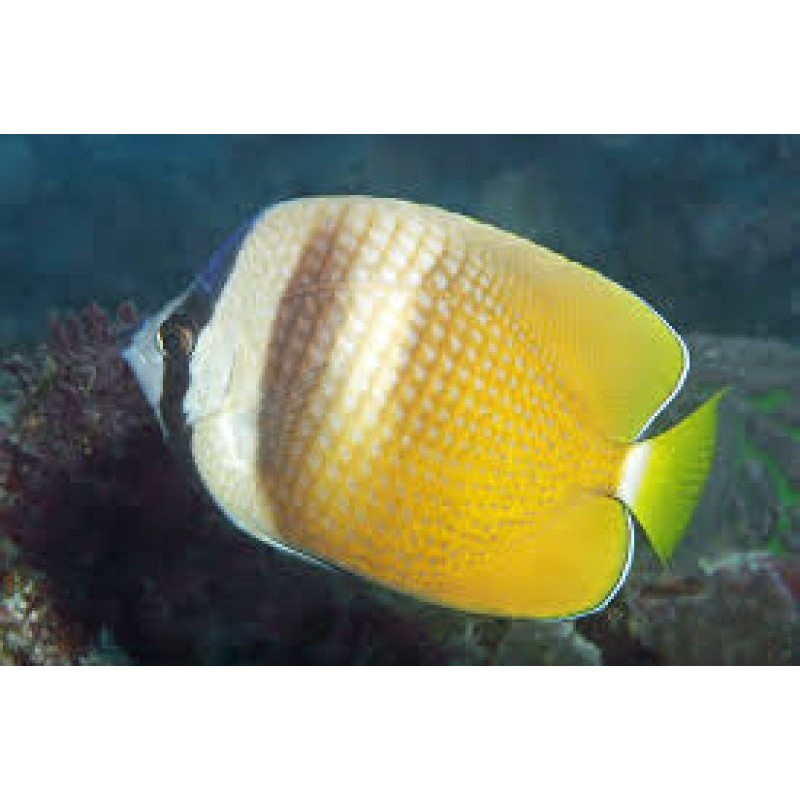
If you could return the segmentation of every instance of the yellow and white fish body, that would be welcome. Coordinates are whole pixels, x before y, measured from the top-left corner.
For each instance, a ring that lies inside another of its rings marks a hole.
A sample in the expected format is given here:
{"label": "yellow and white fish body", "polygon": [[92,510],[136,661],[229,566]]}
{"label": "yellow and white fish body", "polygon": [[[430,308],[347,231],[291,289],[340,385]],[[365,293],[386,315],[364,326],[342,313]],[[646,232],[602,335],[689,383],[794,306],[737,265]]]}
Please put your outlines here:
{"label": "yellow and white fish body", "polygon": [[689,366],[686,347],[670,326],[643,301],[608,279],[531,242],[451,212],[396,200],[337,197],[293,200],[270,208],[235,236],[192,286],[142,327],[125,353],[168,436],[190,458],[212,498],[235,524],[251,535],[429,601],[475,612],[525,617],[568,617],[602,609],[625,579],[634,552],[630,512],[639,518],[659,556],[667,560],[679,541],[699,498],[713,459],[719,394],[673,429],[650,441],[636,439],[681,386]]}

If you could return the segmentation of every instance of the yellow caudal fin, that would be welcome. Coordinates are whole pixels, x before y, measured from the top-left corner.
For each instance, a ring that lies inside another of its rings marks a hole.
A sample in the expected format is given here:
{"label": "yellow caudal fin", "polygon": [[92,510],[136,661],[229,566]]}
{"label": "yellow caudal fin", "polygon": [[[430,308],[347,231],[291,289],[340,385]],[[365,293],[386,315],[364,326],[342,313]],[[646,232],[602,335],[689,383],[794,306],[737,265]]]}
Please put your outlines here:
{"label": "yellow caudal fin", "polygon": [[661,561],[668,562],[683,536],[699,501],[713,462],[716,445],[718,418],[718,405],[727,390],[722,390],[674,427],[654,438],[632,445],[624,463],[619,496],[634,513]]}

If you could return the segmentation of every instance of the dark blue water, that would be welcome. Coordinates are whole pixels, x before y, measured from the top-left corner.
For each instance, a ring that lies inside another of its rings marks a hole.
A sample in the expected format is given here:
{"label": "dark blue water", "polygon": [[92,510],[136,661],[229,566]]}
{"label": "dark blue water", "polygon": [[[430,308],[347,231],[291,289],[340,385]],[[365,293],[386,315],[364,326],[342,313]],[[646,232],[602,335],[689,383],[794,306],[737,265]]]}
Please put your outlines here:
{"label": "dark blue water", "polygon": [[93,300],[109,305],[130,297],[147,311],[187,283],[221,242],[258,208],[292,196],[328,193],[362,193],[397,196],[438,204],[482,218],[539,241],[602,271],[647,298],[680,329],[800,340],[800,137],[684,136],[402,136],[233,136],[0,136],[0,263],[5,286],[0,297],[0,344],[39,336],[50,310],[81,306]]}

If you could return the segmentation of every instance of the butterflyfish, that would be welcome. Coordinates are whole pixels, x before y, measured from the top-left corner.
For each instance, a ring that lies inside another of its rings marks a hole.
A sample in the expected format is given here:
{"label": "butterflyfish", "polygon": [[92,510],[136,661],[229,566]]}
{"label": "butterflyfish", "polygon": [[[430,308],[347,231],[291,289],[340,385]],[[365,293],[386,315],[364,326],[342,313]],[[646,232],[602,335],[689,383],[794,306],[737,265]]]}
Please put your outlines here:
{"label": "butterflyfish", "polygon": [[446,210],[399,200],[362,197],[321,197],[287,201],[268,208],[231,237],[190,287],[142,325],[124,352],[169,441],[184,455],[217,505],[238,528],[270,544],[433,603],[471,612],[525,618],[568,618],[603,609],[622,585],[632,564],[635,516],[661,561],[669,560],[687,528],[712,466],[720,392],[666,433],[645,440],[642,433],[682,386],[689,367],[688,349],[673,328],[643,300],[602,275],[526,239]]}

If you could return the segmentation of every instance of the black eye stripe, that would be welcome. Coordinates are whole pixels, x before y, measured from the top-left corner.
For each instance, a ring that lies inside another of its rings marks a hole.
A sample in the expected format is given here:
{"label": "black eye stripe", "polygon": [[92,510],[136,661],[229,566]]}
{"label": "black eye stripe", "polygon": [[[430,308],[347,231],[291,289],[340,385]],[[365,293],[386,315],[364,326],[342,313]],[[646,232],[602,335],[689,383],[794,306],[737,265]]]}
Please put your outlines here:
{"label": "black eye stripe", "polygon": [[191,351],[184,351],[178,342],[172,340],[178,336],[169,325],[162,325],[160,333],[164,349],[163,382],[160,404],[161,415],[170,441],[177,445],[187,438],[187,433],[183,411],[183,400],[187,391],[190,377],[189,370]]}
{"label": "black eye stripe", "polygon": [[183,401],[189,387],[190,377],[189,369],[191,357],[198,336],[210,320],[217,297],[212,297],[197,283],[183,300],[160,326],[158,334],[163,351],[163,380],[160,410],[168,436],[173,446],[182,451],[188,450],[190,443],[190,432],[187,428],[183,411]]}
{"label": "black eye stripe", "polygon": [[231,236],[211,258],[207,267],[191,287],[189,292],[162,323],[157,333],[159,346],[163,354],[163,378],[160,410],[168,438],[175,449],[190,457],[191,433],[187,427],[183,409],[183,401],[189,387],[191,357],[199,335],[210,320],[217,300],[223,289],[242,244],[252,224],[248,223]]}

